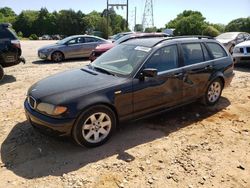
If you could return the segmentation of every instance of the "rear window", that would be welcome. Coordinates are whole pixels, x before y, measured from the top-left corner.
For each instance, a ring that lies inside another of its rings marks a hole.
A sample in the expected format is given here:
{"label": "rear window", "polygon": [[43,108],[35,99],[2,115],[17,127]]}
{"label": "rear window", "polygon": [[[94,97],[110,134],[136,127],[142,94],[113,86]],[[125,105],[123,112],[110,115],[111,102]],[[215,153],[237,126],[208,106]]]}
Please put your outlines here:
{"label": "rear window", "polygon": [[0,31],[0,39],[17,39],[14,33],[13,34],[13,30],[12,32],[9,28],[1,28]]}
{"label": "rear window", "polygon": [[207,45],[209,49],[214,57],[216,59],[224,57],[228,56],[227,55],[227,53],[225,51],[219,44],[215,43],[207,43]]}
{"label": "rear window", "polygon": [[204,58],[202,48],[200,43],[190,43],[186,44],[182,44],[182,47],[184,59],[184,64],[186,65],[190,65],[202,62],[204,61]]}

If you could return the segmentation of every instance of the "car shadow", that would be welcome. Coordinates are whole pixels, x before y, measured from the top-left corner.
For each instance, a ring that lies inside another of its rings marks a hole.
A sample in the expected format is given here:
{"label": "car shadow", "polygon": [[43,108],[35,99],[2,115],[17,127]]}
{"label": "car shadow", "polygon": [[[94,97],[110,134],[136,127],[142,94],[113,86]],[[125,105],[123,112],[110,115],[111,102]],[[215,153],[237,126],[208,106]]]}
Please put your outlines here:
{"label": "car shadow", "polygon": [[235,65],[234,69],[238,71],[245,72],[250,72],[250,62],[248,63],[239,63],[235,64]]}
{"label": "car shadow", "polygon": [[47,60],[37,60],[32,62],[32,64],[44,65],[53,64],[63,64],[67,63],[78,62],[89,61],[89,59],[87,58],[75,58],[71,59],[68,59],[61,62],[56,63],[56,62],[51,61]]}
{"label": "car shadow", "polygon": [[3,79],[1,80],[0,81],[0,85],[2,85],[15,82],[16,80],[16,78],[14,76],[10,75],[4,75]]}
{"label": "car shadow", "polygon": [[215,114],[229,106],[230,104],[229,100],[222,97],[219,103],[212,107],[205,107],[202,105],[195,103],[146,119],[122,124],[117,132],[110,141],[102,146],[93,149],[83,148],[77,146],[67,139],[60,139],[44,135],[35,130],[27,121],[16,124],[2,144],[1,151],[1,159],[5,167],[17,175],[29,179],[43,177],[51,175],[54,176],[62,176],[62,175],[79,169],[91,163],[97,162],[108,157],[116,155],[118,160],[129,162],[133,161],[136,157],[126,152],[127,150],[135,147],[164,137],[183,128],[207,118]]}

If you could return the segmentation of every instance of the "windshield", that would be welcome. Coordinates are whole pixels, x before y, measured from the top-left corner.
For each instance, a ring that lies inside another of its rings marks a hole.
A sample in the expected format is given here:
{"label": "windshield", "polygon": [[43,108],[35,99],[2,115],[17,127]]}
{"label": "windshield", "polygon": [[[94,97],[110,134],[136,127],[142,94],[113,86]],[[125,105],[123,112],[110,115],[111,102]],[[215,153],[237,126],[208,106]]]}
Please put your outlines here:
{"label": "windshield", "polygon": [[92,65],[95,69],[95,67],[100,68],[115,74],[126,76],[130,75],[146,57],[150,52],[151,48],[139,46],[130,45],[126,45],[122,44],[115,47],[105,53],[93,62]]}
{"label": "windshield", "polygon": [[66,38],[65,38],[57,42],[56,44],[64,44],[75,37],[71,36]]}
{"label": "windshield", "polygon": [[224,33],[216,37],[218,39],[232,39],[236,38],[238,34],[236,33]]}

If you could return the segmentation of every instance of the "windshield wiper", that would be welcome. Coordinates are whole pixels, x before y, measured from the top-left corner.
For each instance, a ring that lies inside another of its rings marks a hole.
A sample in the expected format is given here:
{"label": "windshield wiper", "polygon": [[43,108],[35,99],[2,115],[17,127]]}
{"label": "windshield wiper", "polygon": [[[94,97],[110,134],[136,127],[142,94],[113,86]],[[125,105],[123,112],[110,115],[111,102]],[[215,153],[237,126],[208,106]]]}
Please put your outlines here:
{"label": "windshield wiper", "polygon": [[116,75],[112,73],[107,70],[100,67],[96,67],[92,65],[90,65],[91,68],[100,72],[105,73],[109,75],[115,76]]}

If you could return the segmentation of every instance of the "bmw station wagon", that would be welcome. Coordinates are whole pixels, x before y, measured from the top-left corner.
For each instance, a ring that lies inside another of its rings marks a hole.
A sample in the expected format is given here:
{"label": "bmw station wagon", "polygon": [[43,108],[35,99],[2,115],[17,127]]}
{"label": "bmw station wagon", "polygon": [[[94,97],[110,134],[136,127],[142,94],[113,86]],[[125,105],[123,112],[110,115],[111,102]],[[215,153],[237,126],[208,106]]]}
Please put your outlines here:
{"label": "bmw station wagon", "polygon": [[93,147],[98,146],[104,143],[111,137],[119,122],[127,120],[133,120],[164,111],[201,99],[207,105],[214,105],[220,98],[223,88],[229,85],[234,75],[233,68],[233,61],[231,56],[221,44],[212,38],[198,37],[176,37],[174,38],[167,38],[135,39],[116,46],[89,65],[80,69],[71,70],[51,76],[40,81],[35,84],[28,90],[27,97],[24,104],[26,112],[27,118],[34,127],[50,132],[53,132],[60,136],[72,136],[76,143],[82,146]]}

